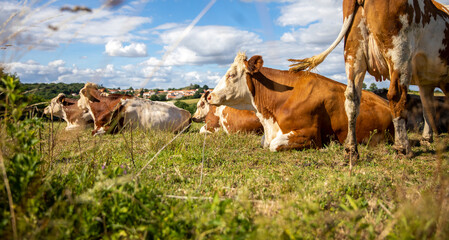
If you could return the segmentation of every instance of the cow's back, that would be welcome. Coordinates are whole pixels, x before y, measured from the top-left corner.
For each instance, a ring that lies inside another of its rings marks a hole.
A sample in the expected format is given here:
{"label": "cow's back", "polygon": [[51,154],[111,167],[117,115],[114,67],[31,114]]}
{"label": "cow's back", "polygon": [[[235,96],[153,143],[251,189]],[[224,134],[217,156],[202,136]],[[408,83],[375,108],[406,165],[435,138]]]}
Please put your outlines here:
{"label": "cow's back", "polygon": [[172,131],[176,132],[181,130],[190,124],[191,115],[188,111],[179,108],[173,105],[162,102],[151,101],[147,100],[135,99],[131,101],[127,101],[124,105],[125,109],[125,123],[132,122],[137,122],[141,128],[146,129],[150,129],[168,131]]}
{"label": "cow's back", "polygon": [[234,108],[228,107],[223,106],[224,108],[222,112],[222,117],[225,119],[222,122],[228,133],[242,132],[251,133],[249,132],[259,133],[259,134],[263,132],[263,127],[259,119],[253,111],[245,110],[238,110]]}
{"label": "cow's back", "polygon": [[[305,108],[309,115],[316,115],[316,118],[310,117],[305,118],[293,114],[292,118],[309,119],[313,119],[309,124],[320,124],[320,134],[323,144],[325,144],[332,140],[337,140],[343,144],[347,136],[348,128],[348,122],[345,107],[345,94],[346,85],[317,74],[308,73],[301,76],[301,79],[295,86],[292,96],[289,100],[291,102],[295,99],[299,99],[296,105],[291,105],[297,108]],[[391,115],[387,101],[368,91],[363,91],[362,96],[359,116],[356,123],[357,139],[359,143],[365,142],[376,143],[385,139],[385,130],[389,131],[393,136],[394,129]],[[374,129],[378,129],[376,134],[373,133]]]}

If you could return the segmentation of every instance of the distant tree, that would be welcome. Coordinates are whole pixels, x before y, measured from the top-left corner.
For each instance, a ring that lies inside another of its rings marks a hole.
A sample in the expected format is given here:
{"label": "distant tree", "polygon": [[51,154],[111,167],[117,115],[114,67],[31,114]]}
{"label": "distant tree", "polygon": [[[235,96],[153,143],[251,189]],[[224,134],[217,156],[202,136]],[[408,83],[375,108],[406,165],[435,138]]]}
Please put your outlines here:
{"label": "distant tree", "polygon": [[192,114],[194,114],[196,110],[196,105],[195,103],[189,104],[188,104],[185,102],[177,100],[174,104],[178,107],[184,109],[188,111]]}
{"label": "distant tree", "polygon": [[366,82],[365,84],[363,81],[362,88],[362,89],[366,90],[367,88]]}
{"label": "distant tree", "polygon": [[197,84],[190,84],[190,85],[184,88],[185,89],[191,90],[200,88],[201,87]]}
{"label": "distant tree", "polygon": [[204,91],[199,91],[199,90],[195,92],[193,96],[193,98],[201,98],[201,93]]}
{"label": "distant tree", "polygon": [[79,94],[80,89],[84,87],[84,83],[73,83],[69,84],[61,83],[52,83],[48,84],[44,83],[33,83],[29,84],[25,83],[20,85],[23,91],[36,96],[37,97],[46,101],[51,99],[56,96],[60,93],[65,93],[69,98],[74,93]]}
{"label": "distant tree", "polygon": [[151,95],[150,98],[151,101],[159,101],[159,99],[158,95],[154,94],[155,95]]}
{"label": "distant tree", "polygon": [[150,100],[155,101],[167,101],[166,94],[155,94],[150,96]]}
{"label": "distant tree", "polygon": [[378,89],[376,84],[374,83],[372,83],[369,88],[368,90],[371,91],[377,90]]}
{"label": "distant tree", "polygon": [[176,104],[174,105],[180,108],[186,109],[187,110],[189,106],[190,105],[182,101],[177,100],[174,104]]}
{"label": "distant tree", "polygon": [[143,95],[144,91],[145,90],[141,89],[139,95],[139,97],[143,98]]}

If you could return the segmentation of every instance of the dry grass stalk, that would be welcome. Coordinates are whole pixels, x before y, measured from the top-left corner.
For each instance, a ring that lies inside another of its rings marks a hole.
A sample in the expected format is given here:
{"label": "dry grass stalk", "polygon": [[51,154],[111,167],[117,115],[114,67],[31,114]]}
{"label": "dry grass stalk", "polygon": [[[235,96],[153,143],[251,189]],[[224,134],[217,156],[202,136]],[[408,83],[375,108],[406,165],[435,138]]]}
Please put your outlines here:
{"label": "dry grass stalk", "polygon": [[[206,130],[204,134],[204,137],[202,151],[202,158],[201,169],[200,182],[198,188],[200,188],[202,184],[203,175],[204,159],[204,155],[206,140],[207,134],[207,130]],[[207,129],[207,122],[206,123],[205,129]]]}

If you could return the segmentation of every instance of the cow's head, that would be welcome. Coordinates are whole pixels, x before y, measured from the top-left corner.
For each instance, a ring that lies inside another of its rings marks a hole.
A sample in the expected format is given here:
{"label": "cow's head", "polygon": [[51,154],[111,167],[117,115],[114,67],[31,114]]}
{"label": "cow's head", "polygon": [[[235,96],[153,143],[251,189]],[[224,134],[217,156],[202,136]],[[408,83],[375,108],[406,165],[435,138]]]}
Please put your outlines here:
{"label": "cow's head", "polygon": [[89,110],[90,106],[89,107],[89,103],[96,102],[100,102],[99,97],[101,93],[100,92],[97,85],[93,83],[86,83],[84,87],[79,91],[80,98],[78,102],[78,107],[83,110]]}
{"label": "cow's head", "polygon": [[197,104],[197,109],[192,118],[193,121],[196,122],[203,122],[207,115],[209,111],[210,107],[209,103],[207,102],[207,98],[211,92],[207,91],[201,97]]}
{"label": "cow's head", "polygon": [[44,114],[49,115],[53,114],[52,115],[60,118],[64,117],[64,110],[63,108],[64,104],[68,104],[69,103],[65,101],[65,96],[63,93],[59,93],[57,97],[53,98],[50,102],[49,106],[47,106],[44,110]]}
{"label": "cow's head", "polygon": [[253,74],[259,71],[263,64],[262,56],[254,56],[248,61],[245,53],[238,53],[234,61],[226,73],[219,82],[207,99],[210,104],[217,105],[224,105],[242,110],[255,110],[253,103],[253,97],[252,93],[254,90],[249,75]]}

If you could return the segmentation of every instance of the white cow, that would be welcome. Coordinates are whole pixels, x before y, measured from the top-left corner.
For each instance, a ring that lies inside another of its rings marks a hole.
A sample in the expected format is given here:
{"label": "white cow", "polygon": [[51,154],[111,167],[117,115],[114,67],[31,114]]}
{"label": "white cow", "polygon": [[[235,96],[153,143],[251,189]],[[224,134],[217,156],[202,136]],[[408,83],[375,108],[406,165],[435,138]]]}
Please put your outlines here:
{"label": "white cow", "polygon": [[183,129],[190,124],[191,115],[188,111],[179,108],[170,103],[152,101],[125,95],[115,94],[111,94],[107,96],[102,95],[95,84],[87,83],[84,88],[80,90],[80,97],[79,106],[83,109],[88,109],[94,120],[95,127],[92,134],[115,133],[119,131],[125,126],[129,125],[143,129],[151,129],[177,132]]}
{"label": "white cow", "polygon": [[88,111],[84,111],[79,108],[77,104],[78,100],[74,99],[67,98],[63,93],[59,93],[57,97],[53,98],[50,102],[49,106],[44,109],[44,114],[49,115],[53,114],[53,116],[64,119],[67,124],[66,130],[70,130],[77,129],[81,127],[85,127],[89,122],[92,122],[92,118]]}

